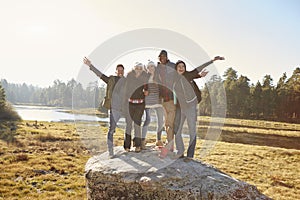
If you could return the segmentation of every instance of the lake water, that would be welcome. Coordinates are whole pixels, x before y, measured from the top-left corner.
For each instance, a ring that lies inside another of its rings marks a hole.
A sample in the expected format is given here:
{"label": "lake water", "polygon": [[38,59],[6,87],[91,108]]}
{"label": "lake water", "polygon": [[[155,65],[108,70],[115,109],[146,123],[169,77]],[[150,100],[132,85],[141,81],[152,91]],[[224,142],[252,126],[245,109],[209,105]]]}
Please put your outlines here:
{"label": "lake water", "polygon": [[[94,115],[77,114],[67,113],[65,109],[53,107],[43,106],[18,105],[13,105],[13,106],[18,114],[20,115],[23,120],[31,120],[55,122],[98,122],[109,122],[109,118],[101,118]],[[148,132],[153,134],[156,133],[156,119],[154,115],[153,118],[151,116],[151,120],[155,125],[150,124]],[[122,117],[118,123],[118,127],[125,128],[125,119],[123,118]],[[165,133],[167,132],[163,131],[163,135],[167,134]],[[185,137],[188,135],[184,134],[182,135]],[[144,116],[143,119],[144,121]]]}
{"label": "lake water", "polygon": [[28,120],[47,121],[51,121],[55,122],[64,121],[100,121],[107,122],[109,118],[100,118],[96,116],[90,115],[78,114],[66,113],[64,109],[52,107],[42,106],[38,106],[18,105],[14,105],[13,107],[15,108],[16,112],[20,115],[23,120]]}

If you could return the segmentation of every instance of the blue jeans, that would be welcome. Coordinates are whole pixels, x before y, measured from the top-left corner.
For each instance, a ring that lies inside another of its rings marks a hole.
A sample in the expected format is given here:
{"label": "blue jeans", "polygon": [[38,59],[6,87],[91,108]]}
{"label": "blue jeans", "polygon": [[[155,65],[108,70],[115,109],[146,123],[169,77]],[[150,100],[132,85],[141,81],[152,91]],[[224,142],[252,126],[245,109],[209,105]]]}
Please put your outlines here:
{"label": "blue jeans", "polygon": [[144,140],[146,137],[148,129],[148,127],[151,121],[151,117],[150,112],[151,114],[151,109],[155,110],[157,118],[157,140],[161,140],[161,136],[163,128],[163,113],[164,115],[163,107],[159,107],[155,108],[146,108],[145,111],[146,116],[145,120],[143,124],[142,131],[142,139]]}
{"label": "blue jeans", "polygon": [[174,122],[175,128],[174,126],[175,134],[175,142],[177,150],[177,154],[179,155],[183,155],[184,153],[184,145],[182,136],[182,132],[184,121],[187,120],[187,123],[189,131],[190,141],[189,139],[189,144],[187,152],[187,157],[193,158],[194,156],[195,149],[197,136],[196,135],[197,112],[197,103],[193,102],[183,109],[179,107],[176,108],[176,113]]}
{"label": "blue jeans", "polygon": [[123,118],[121,111],[113,110],[115,109],[110,109],[109,114],[109,128],[107,136],[107,142],[108,150],[110,155],[113,155],[113,135],[117,126],[117,122],[119,121],[122,116]]}

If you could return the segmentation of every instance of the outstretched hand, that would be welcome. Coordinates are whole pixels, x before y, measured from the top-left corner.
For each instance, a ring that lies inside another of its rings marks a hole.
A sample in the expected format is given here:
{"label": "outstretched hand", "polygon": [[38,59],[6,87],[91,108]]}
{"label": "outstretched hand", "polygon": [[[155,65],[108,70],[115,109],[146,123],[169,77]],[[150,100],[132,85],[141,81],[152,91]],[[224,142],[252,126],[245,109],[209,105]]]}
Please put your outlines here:
{"label": "outstretched hand", "polygon": [[89,66],[91,66],[91,61],[86,57],[85,56],[83,60],[84,64],[85,64]]}
{"label": "outstretched hand", "polygon": [[199,71],[199,75],[202,77],[205,77],[208,73],[209,71],[204,70],[200,72]]}
{"label": "outstretched hand", "polygon": [[215,56],[217,57],[214,57],[213,61],[220,60],[225,60],[225,58],[220,56]]}

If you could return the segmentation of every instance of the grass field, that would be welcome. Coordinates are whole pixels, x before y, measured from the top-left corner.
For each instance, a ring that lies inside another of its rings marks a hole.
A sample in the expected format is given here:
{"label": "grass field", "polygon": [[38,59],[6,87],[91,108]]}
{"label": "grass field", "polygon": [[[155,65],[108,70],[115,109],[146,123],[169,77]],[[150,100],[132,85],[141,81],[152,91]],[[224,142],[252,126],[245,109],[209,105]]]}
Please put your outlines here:
{"label": "grass field", "polygon": [[[19,122],[17,130],[11,130],[9,124],[5,123],[0,125],[1,134],[0,147],[0,199],[86,199],[86,193],[84,173],[84,167],[86,162],[92,154],[96,154],[105,150],[105,144],[107,128],[104,124],[93,124],[71,124],[27,121]],[[248,120],[226,119],[221,136],[217,142],[211,141],[198,140],[196,153],[195,157],[214,166],[224,172],[238,179],[254,185],[263,193],[274,199],[297,199],[300,195],[300,125],[274,122]],[[198,125],[199,137],[204,138],[211,118],[201,117]],[[123,145],[123,129],[118,129],[115,135],[115,145]],[[148,143],[155,142],[155,135],[149,134]],[[212,146],[208,149],[203,148],[207,142]],[[200,153],[204,150],[208,153],[200,158]]]}

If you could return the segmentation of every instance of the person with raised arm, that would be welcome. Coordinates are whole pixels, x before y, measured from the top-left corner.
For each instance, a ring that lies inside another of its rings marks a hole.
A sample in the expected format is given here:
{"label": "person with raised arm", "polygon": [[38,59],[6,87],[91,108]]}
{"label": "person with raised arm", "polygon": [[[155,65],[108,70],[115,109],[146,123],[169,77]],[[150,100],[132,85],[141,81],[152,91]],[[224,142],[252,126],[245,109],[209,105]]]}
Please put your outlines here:
{"label": "person with raised arm", "polygon": [[92,71],[102,80],[107,84],[106,93],[106,95],[103,102],[103,107],[107,108],[109,111],[109,128],[107,136],[107,144],[109,156],[111,159],[114,155],[113,146],[113,135],[117,126],[117,124],[121,117],[124,117],[123,109],[122,107],[124,103],[124,87],[126,79],[124,76],[124,67],[121,63],[116,66],[116,75],[108,76],[104,74],[95,67],[88,58],[85,57],[83,60],[84,64],[86,64],[90,69]]}
{"label": "person with raised arm", "polygon": [[191,71],[186,71],[186,66],[185,62],[181,61],[176,62],[175,67],[177,73],[174,74],[174,81],[173,85],[174,99],[176,105],[175,124],[175,141],[177,152],[176,157],[180,158],[184,156],[184,145],[182,135],[182,130],[185,119],[187,122],[189,133],[189,145],[187,151],[187,158],[193,158],[195,150],[197,136],[196,134],[197,112],[197,105],[201,99],[201,94],[199,89],[197,85],[194,81],[194,79],[207,76],[208,71],[202,70],[217,60],[224,60],[224,57],[217,56],[210,61],[203,64]]}

